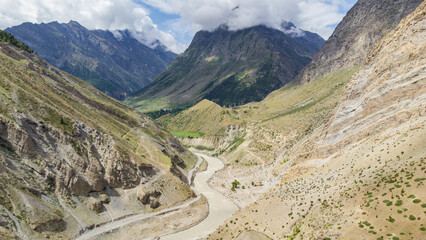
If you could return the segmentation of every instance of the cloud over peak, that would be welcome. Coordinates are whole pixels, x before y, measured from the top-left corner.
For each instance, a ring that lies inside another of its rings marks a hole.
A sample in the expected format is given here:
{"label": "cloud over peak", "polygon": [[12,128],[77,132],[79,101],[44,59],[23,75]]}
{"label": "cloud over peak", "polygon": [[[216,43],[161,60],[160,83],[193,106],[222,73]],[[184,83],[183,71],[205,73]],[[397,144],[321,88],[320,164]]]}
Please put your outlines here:
{"label": "cloud over peak", "polygon": [[347,9],[352,5],[344,0],[267,0],[263,1],[253,0],[218,0],[214,1],[208,0],[142,0],[147,4],[170,14],[177,14],[181,16],[181,21],[192,22],[194,31],[203,30],[213,30],[222,24],[226,24],[230,30],[237,30],[261,24],[274,28],[279,29],[283,21],[290,21],[296,24],[296,26],[305,30],[316,32],[324,38],[328,38],[333,31],[336,24],[340,22],[344,15],[341,9]]}
{"label": "cloud over peak", "polygon": [[175,52],[181,52],[186,45],[177,42],[173,35],[169,32],[161,31],[149,16],[149,11],[142,6],[130,0],[32,0],[0,0],[0,6],[2,6],[0,10],[0,28],[3,29],[12,26],[18,25],[24,22],[38,23],[55,21],[62,22],[68,22],[71,20],[75,20],[88,29],[99,29],[118,30],[129,29],[133,31],[144,33],[145,44],[149,45],[157,40],[159,40],[171,50]]}
{"label": "cloud over peak", "polygon": [[[292,21],[298,28],[283,30],[291,34],[300,34],[299,28],[317,33],[326,39],[330,36],[335,26],[343,17],[345,13],[353,4],[355,0],[267,0],[263,1],[251,0],[113,0],[0,0],[0,29],[27,22],[38,23],[55,21],[62,22],[77,21],[88,29],[121,30],[128,29],[144,43],[151,46],[155,45],[158,39],[169,49],[178,53],[183,51],[194,34],[200,30],[213,30],[223,24],[227,25],[230,30],[237,30],[261,24],[281,30],[281,24],[285,21]],[[152,11],[164,13],[171,16],[161,28],[150,18]]]}

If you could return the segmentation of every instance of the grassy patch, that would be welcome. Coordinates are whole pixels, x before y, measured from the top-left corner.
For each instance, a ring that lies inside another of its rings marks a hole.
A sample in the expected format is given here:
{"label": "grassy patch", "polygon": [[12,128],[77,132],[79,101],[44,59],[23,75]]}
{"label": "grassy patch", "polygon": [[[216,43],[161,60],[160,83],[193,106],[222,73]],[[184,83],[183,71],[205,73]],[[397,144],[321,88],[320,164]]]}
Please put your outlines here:
{"label": "grassy patch", "polygon": [[194,146],[194,148],[198,150],[213,151],[216,149],[214,148],[212,148],[204,146]]}
{"label": "grassy patch", "polygon": [[204,133],[189,131],[171,131],[171,134],[176,137],[179,138],[196,138],[203,137],[204,135]]}
{"label": "grassy patch", "polygon": [[245,141],[244,137],[240,138],[235,138],[231,144],[229,145],[232,146],[229,151],[231,152],[235,150],[237,148]]}

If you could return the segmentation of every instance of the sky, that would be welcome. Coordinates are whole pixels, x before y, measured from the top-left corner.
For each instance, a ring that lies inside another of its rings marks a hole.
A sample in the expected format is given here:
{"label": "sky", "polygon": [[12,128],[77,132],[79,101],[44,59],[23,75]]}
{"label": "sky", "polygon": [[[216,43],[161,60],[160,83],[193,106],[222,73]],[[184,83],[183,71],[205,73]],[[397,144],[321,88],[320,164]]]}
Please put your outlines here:
{"label": "sky", "polygon": [[356,0],[215,0],[0,0],[0,29],[18,25],[24,22],[38,23],[55,21],[66,23],[73,19],[89,29],[117,30],[130,29],[138,40],[149,46],[153,46],[157,39],[161,42],[170,50],[177,53],[181,53],[187,48],[196,32],[202,30],[212,31],[222,24],[227,24],[230,30],[237,30],[261,24],[278,29],[283,21],[293,22],[298,28],[317,33],[325,39],[329,37],[350,8],[355,4]]}

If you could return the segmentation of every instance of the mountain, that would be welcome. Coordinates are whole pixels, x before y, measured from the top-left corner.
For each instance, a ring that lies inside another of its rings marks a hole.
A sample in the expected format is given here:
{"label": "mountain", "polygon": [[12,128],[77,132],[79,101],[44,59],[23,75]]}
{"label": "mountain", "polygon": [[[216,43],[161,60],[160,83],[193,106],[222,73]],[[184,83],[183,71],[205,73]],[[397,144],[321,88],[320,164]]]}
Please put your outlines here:
{"label": "mountain", "polygon": [[303,83],[314,80],[331,72],[341,69],[350,68],[361,65],[367,55],[376,43],[397,25],[399,21],[413,11],[423,0],[386,0],[382,1],[360,0],[349,11],[330,37],[321,49],[315,56],[310,64],[304,68],[302,72],[294,80]]}
{"label": "mountain", "polygon": [[[259,232],[275,238],[309,239],[425,239],[425,229],[424,225],[426,190],[425,184],[426,152],[425,138],[426,80],[426,44],[425,40],[426,12],[426,2],[422,2],[416,10],[405,18],[372,48],[359,70],[350,80],[335,111],[327,117],[326,121],[287,155],[282,163],[277,164],[285,174],[280,183],[247,207],[230,218],[207,239],[248,239],[247,235],[254,235]],[[233,175],[244,187],[247,182]],[[242,189],[235,194],[245,194]]]}
{"label": "mountain", "polygon": [[168,51],[160,43],[154,50],[136,40],[128,30],[111,32],[102,30],[89,30],[74,21],[62,24],[55,22],[38,24],[26,23],[13,27],[4,30],[10,33],[33,49],[41,57],[60,69],[80,78],[91,84],[106,94],[122,101],[127,95],[136,92],[147,85],[161,72],[170,65],[177,55]]}
{"label": "mountain", "polygon": [[142,212],[153,212],[154,208],[170,206],[193,197],[193,193],[187,184],[186,176],[189,169],[193,168],[197,158],[183,147],[173,136],[149,118],[133,109],[107,96],[89,84],[52,66],[35,54],[25,45],[17,41],[10,34],[0,31],[0,214],[0,239],[72,239],[82,231],[118,218]]}
{"label": "mountain", "polygon": [[188,49],[176,58],[172,65],[159,75],[150,85],[128,98],[127,103],[142,111],[147,111],[193,104],[204,98],[208,99],[220,105],[240,105],[248,102],[261,100],[269,93],[291,81],[305,65],[309,63],[312,57],[322,45],[324,40],[318,35],[297,29],[290,23],[284,23],[282,31],[274,29],[261,25],[236,31],[230,31],[225,25],[212,32],[201,31],[196,34]]}
{"label": "mountain", "polygon": [[[317,77],[304,82],[294,81],[271,93],[261,101],[230,108],[221,107],[205,100],[177,114],[164,115],[158,119],[172,132],[198,132],[198,137],[181,137],[181,143],[220,156],[226,167],[217,172],[210,181],[211,186],[230,198],[242,208],[206,239],[406,239],[423,239],[425,235],[423,219],[425,195],[424,179],[425,159],[425,109],[426,104],[425,45],[425,3],[411,4],[410,0],[389,2],[400,19],[382,17],[379,23],[371,25],[367,32],[380,33],[385,25],[394,24],[381,38],[370,42],[371,46],[362,60],[352,61],[350,54],[341,57],[348,64],[339,68],[333,54],[322,60],[336,65],[305,69],[301,75],[310,74]],[[356,24],[352,30],[351,24],[373,16],[384,16],[388,8],[379,6],[384,2],[371,0],[358,2],[354,7],[358,14],[352,9],[339,25],[336,31],[351,34],[359,30]],[[337,42],[331,37],[323,47],[335,42],[334,50],[355,48],[358,42],[348,36],[340,35],[349,42]],[[239,187],[232,189],[232,182],[239,181]],[[375,11],[357,5],[374,6]]]}

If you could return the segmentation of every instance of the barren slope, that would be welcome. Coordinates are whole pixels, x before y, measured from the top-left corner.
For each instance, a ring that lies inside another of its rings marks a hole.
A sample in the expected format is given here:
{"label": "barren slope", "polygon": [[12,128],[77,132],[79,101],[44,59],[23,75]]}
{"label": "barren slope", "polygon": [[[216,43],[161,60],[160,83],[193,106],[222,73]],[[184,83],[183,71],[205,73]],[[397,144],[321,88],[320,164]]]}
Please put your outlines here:
{"label": "barren slope", "polygon": [[288,165],[282,182],[257,201],[231,218],[208,239],[230,239],[247,229],[265,233],[270,237],[280,239],[392,239],[424,239],[426,235],[424,223],[426,203],[425,171],[426,165],[425,125],[426,93],[426,66],[425,55],[426,3],[422,3],[419,7],[378,43],[370,53],[359,72],[353,76],[343,94],[344,97],[324,126],[317,128],[309,138],[293,150],[287,163],[283,164],[282,170]]}
{"label": "barren slope", "polygon": [[352,68],[363,63],[365,58],[377,42],[397,25],[399,21],[410,13],[423,1],[421,0],[383,0],[379,1],[373,0],[359,0],[347,14],[321,49],[314,57],[311,63],[303,69],[301,73],[295,78],[296,82],[306,83],[331,72],[348,68]]}

